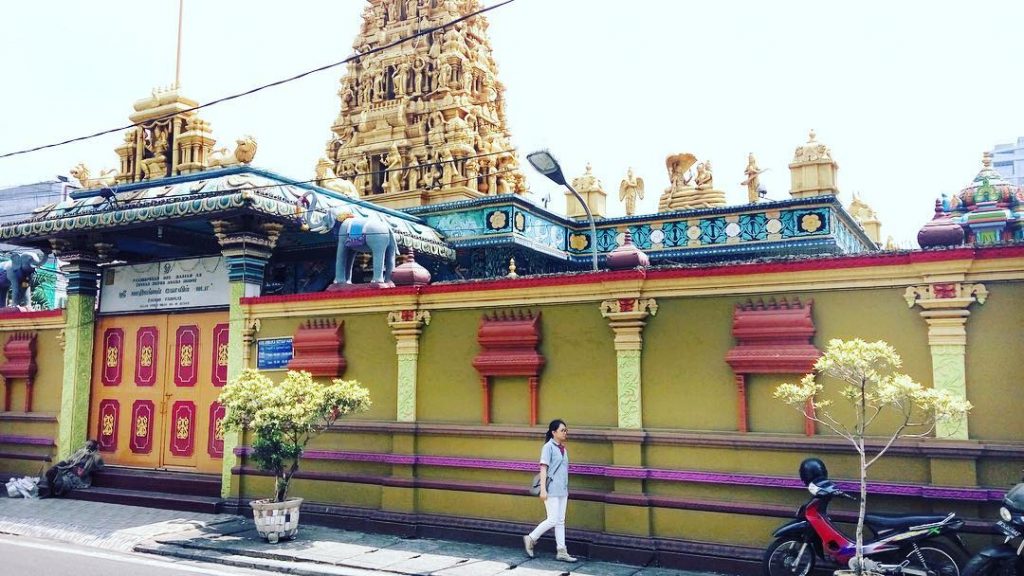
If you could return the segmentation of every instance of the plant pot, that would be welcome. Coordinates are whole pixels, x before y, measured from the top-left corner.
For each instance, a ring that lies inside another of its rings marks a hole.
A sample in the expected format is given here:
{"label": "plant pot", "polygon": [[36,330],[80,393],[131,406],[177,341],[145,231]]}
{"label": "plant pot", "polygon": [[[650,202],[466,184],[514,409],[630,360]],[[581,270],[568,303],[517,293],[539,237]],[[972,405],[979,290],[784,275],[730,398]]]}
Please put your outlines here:
{"label": "plant pot", "polygon": [[283,502],[275,502],[270,499],[257,500],[250,502],[253,512],[254,520],[257,532],[271,544],[275,544],[281,539],[292,539],[298,533],[299,513],[300,506],[303,502],[303,498],[289,498]]}

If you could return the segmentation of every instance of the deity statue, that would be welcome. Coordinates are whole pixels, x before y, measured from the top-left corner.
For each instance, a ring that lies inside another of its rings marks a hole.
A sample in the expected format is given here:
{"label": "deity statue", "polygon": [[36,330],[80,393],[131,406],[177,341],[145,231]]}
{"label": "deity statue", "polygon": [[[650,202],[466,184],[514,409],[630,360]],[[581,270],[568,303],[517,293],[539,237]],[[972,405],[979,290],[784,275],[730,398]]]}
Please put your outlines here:
{"label": "deity statue", "polygon": [[710,160],[709,160],[697,165],[696,169],[697,171],[694,183],[697,190],[702,190],[711,189],[713,186],[713,179]]}
{"label": "deity statue", "polygon": [[451,65],[447,60],[443,60],[440,65],[437,77],[437,89],[448,89],[453,70]]}
{"label": "deity statue", "polygon": [[748,164],[744,172],[747,178],[742,184],[747,186],[748,194],[748,203],[757,203],[759,199],[759,194],[758,189],[760,184],[759,180],[759,176],[764,170],[759,169],[757,165],[756,160],[752,152],[748,154]]}
{"label": "deity statue", "polygon": [[478,179],[480,168],[478,160],[471,157],[466,162],[464,168],[466,182],[465,185],[473,190],[478,190]]}
{"label": "deity statue", "polygon": [[441,154],[440,161],[442,164],[442,183],[445,187],[449,187],[461,177],[455,164],[453,156],[450,150],[446,148]]}
{"label": "deity statue", "polygon": [[402,157],[396,145],[394,143],[386,157],[385,162],[387,173],[387,181],[386,192],[391,193],[396,193],[402,191],[402,180],[403,164]]}
{"label": "deity statue", "polygon": [[644,198],[644,183],[643,178],[635,176],[631,167],[630,167],[625,178],[620,182],[620,201],[625,202],[625,209],[627,217],[635,214],[636,205],[636,201]]}
{"label": "deity statue", "polygon": [[407,90],[410,67],[409,63],[403,60],[397,67],[393,76],[394,92],[397,97],[401,97],[405,96]]}
{"label": "deity statue", "polygon": [[355,183],[359,196],[366,196],[370,176],[368,159],[366,155],[361,155],[355,165],[355,173],[354,177]]}
{"label": "deity statue", "polygon": [[687,153],[683,153],[670,156],[666,158],[666,167],[668,171],[671,186],[670,190],[676,192],[684,188],[690,187],[693,176],[691,168],[696,162],[696,158],[693,154]]}
{"label": "deity statue", "polygon": [[414,61],[413,65],[414,79],[414,94],[419,94],[423,92],[423,80],[424,80],[426,64],[422,58],[417,57]]}

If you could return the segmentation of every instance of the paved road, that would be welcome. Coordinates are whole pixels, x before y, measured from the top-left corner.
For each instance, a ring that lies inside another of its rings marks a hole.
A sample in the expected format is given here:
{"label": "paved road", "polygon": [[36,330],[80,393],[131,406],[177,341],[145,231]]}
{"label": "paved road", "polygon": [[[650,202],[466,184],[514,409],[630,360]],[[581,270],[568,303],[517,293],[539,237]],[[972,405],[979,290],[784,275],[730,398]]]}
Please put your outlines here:
{"label": "paved road", "polygon": [[[260,571],[218,565],[200,564],[185,561],[78,546],[71,544],[20,536],[0,535],[0,574],[7,576],[36,576],[54,574],[73,574],[77,576],[103,576],[144,574],[148,576],[264,576],[281,573]],[[368,576],[387,573],[353,570],[351,575]],[[338,576],[345,576],[345,571],[337,571]]]}

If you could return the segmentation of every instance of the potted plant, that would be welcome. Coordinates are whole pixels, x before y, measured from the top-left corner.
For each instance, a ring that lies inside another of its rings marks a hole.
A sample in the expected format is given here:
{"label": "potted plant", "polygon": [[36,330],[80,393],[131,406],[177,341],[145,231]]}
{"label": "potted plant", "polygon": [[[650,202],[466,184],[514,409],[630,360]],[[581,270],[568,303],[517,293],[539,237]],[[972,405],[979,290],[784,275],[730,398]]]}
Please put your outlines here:
{"label": "potted plant", "polygon": [[[903,362],[893,347],[884,341],[868,342],[858,339],[848,341],[833,339],[815,364],[813,372],[805,375],[798,384],[783,383],[773,392],[775,396],[851,443],[859,456],[859,476],[860,500],[856,533],[856,574],[863,574],[863,534],[867,494],[867,471],[900,437],[927,437],[940,421],[960,422],[972,407],[968,401],[947,391],[924,387],[907,375],[897,372]],[[840,390],[840,397],[851,405],[854,410],[834,408],[831,400],[820,399],[824,386],[816,380],[816,373],[846,385]],[[895,414],[895,420],[889,419],[887,428],[874,435],[883,445],[869,456],[865,440],[870,437],[869,430],[883,411]],[[809,402],[814,411],[808,409]]]}
{"label": "potted plant", "polygon": [[290,371],[279,384],[255,369],[246,369],[225,387],[218,400],[228,410],[223,424],[227,430],[246,430],[251,433],[252,457],[261,470],[273,473],[275,477],[275,497],[251,502],[258,532],[273,544],[282,538],[293,538],[297,532],[299,511],[303,498],[287,498],[290,481],[299,468],[299,461],[307,444],[343,415],[367,410],[371,404],[368,390],[355,381],[333,379],[329,385],[315,381],[309,372]]}

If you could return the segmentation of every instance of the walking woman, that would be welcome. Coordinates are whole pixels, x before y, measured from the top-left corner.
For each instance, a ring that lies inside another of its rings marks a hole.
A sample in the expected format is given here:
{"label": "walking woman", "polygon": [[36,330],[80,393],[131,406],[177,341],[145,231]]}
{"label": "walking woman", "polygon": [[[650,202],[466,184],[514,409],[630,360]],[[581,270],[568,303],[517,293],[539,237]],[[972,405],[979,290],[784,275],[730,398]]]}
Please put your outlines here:
{"label": "walking woman", "polygon": [[557,419],[550,422],[546,435],[546,442],[542,449],[540,459],[540,491],[539,496],[545,505],[547,516],[531,533],[523,537],[525,550],[529,557],[534,557],[534,546],[538,539],[550,529],[554,528],[557,551],[556,560],[568,562],[577,562],[576,558],[569,555],[565,540],[565,518],[568,499],[568,478],[569,456],[565,446],[567,435],[567,426],[563,420]]}

